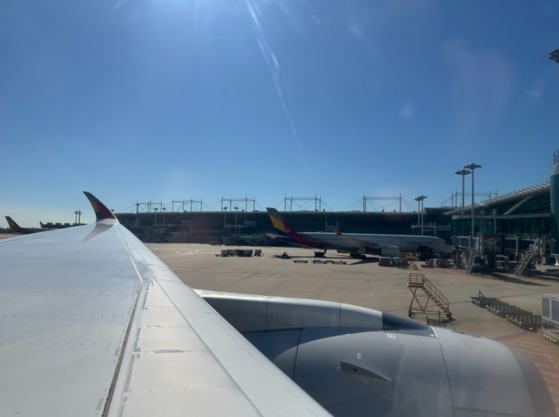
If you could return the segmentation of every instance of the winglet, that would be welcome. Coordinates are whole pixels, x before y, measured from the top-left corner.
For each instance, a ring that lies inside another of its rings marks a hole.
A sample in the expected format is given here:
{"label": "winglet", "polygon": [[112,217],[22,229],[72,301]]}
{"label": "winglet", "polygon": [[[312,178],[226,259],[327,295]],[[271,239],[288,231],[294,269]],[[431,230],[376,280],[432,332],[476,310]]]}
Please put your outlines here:
{"label": "winglet", "polygon": [[334,231],[336,234],[337,235],[341,237],[344,237],[341,232],[336,229],[334,229]]}
{"label": "winglet", "polygon": [[95,212],[96,216],[96,221],[99,221],[107,219],[117,219],[112,212],[99,200],[92,194],[84,190],[84,193],[90,202]]}

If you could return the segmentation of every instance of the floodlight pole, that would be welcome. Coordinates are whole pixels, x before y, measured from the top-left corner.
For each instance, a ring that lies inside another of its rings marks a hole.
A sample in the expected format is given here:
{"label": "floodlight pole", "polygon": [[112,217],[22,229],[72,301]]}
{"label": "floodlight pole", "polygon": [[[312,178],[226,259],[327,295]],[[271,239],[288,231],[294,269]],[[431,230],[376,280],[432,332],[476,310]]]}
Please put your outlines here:
{"label": "floodlight pole", "polygon": [[474,187],[474,170],[483,166],[479,165],[478,165],[474,163],[471,164],[463,167],[466,169],[470,169],[472,176],[472,197],[471,218],[471,235],[473,239],[475,236],[475,209],[474,194],[475,196]]}
{"label": "floodlight pole", "polygon": [[[422,195],[414,199],[419,202],[418,203],[418,224],[420,221],[421,228],[421,235],[425,234],[424,233],[424,216],[423,218],[424,212],[424,206],[423,202],[426,197],[427,199],[427,196]],[[420,220],[420,218],[421,219],[421,223]]]}
{"label": "floodlight pole", "polygon": [[235,210],[235,222],[234,231],[236,237],[237,235],[237,215],[239,207],[238,206],[236,206],[232,208],[236,209]]}
{"label": "floodlight pole", "polygon": [[454,173],[462,176],[462,199],[461,210],[461,214],[464,214],[465,200],[465,176],[471,173],[469,170],[463,169]]}

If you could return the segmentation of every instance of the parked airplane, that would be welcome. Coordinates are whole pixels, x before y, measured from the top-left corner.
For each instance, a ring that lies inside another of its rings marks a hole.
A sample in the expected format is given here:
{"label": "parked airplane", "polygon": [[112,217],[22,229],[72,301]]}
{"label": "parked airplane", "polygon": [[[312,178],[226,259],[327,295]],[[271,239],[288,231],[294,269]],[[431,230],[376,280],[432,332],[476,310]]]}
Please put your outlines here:
{"label": "parked airplane", "polygon": [[296,232],[275,208],[267,208],[270,218],[275,229],[302,246],[323,250],[332,249],[350,252],[352,256],[362,256],[366,254],[372,254],[391,257],[400,256],[400,252],[431,252],[435,254],[447,254],[452,252],[452,247],[446,244],[444,240],[437,237],[427,236],[385,234],[365,234],[355,233],[341,234],[338,230],[334,233],[324,232]]}
{"label": "parked airplane", "polygon": [[556,417],[551,397],[540,374],[526,357],[498,342],[448,330],[432,328],[385,313],[334,302],[195,291],[183,283],[163,262],[130,233],[98,199],[86,193],[96,213],[97,223],[0,241],[0,292],[0,415],[45,416],[176,416],[188,415],[223,416],[475,416]]}
{"label": "parked airplane", "polygon": [[42,228],[23,228],[18,225],[10,216],[5,216],[9,226],[9,228],[23,234],[30,234],[34,233],[47,231],[51,229],[40,227]]}

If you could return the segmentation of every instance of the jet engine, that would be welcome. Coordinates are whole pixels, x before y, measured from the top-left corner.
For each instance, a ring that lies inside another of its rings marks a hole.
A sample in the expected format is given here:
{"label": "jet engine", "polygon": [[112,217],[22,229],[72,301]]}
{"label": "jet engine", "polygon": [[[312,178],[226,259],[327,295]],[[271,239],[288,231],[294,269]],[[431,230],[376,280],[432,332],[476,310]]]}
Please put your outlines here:
{"label": "jet engine", "polygon": [[397,246],[382,246],[380,249],[380,255],[384,257],[399,257],[400,255],[400,248]]}
{"label": "jet engine", "polygon": [[415,322],[377,311],[345,304],[324,301],[245,295],[198,291],[200,295],[265,355],[334,416],[426,416],[501,417],[505,416],[556,417],[555,409],[545,383],[535,366],[522,354],[498,342],[459,332],[424,326]]}

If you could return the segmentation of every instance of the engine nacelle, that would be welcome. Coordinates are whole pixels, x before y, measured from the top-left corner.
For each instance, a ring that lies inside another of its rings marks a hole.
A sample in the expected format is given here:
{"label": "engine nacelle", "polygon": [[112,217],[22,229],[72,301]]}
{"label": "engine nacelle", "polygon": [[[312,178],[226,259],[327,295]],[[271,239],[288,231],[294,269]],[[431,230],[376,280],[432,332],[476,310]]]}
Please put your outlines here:
{"label": "engine nacelle", "polygon": [[399,257],[400,255],[400,248],[397,246],[384,246],[380,248],[380,255],[384,257]]}
{"label": "engine nacelle", "polygon": [[545,401],[537,399],[547,392],[547,387],[536,369],[524,355],[510,350],[506,345],[489,340],[441,329],[432,333],[428,330],[398,331],[361,331],[354,329],[302,329],[267,333],[247,333],[246,337],[320,404],[335,416],[486,416],[554,416],[553,405],[548,395]]}
{"label": "engine nacelle", "polygon": [[555,409],[545,383],[534,365],[522,354],[494,341],[449,330],[432,328],[382,312],[340,303],[312,300],[232,294],[198,291],[210,304],[255,346],[334,416],[466,416],[470,417],[517,416],[556,416]]}

